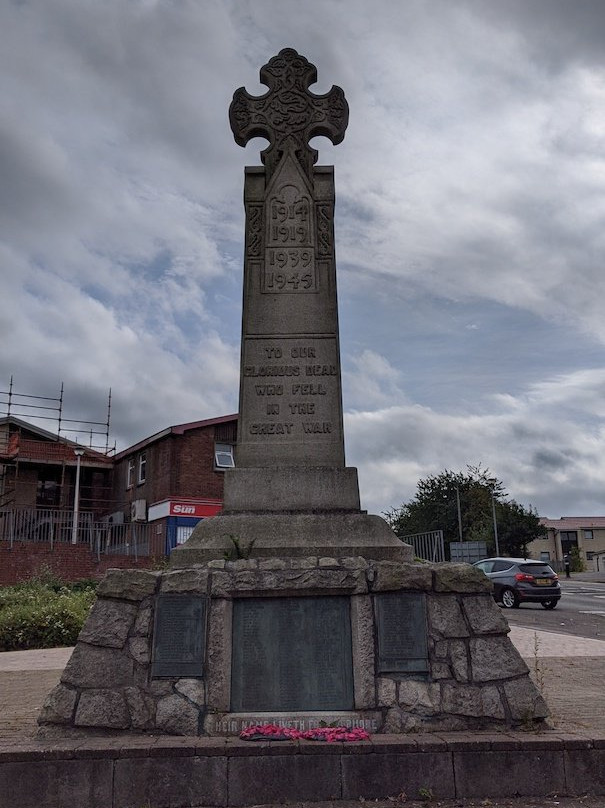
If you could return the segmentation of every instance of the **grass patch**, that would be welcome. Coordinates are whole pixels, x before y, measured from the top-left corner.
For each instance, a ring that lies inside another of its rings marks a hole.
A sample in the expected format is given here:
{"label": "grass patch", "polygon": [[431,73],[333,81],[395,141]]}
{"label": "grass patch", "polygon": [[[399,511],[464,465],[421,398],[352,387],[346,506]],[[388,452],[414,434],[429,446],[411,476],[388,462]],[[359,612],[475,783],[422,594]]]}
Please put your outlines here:
{"label": "grass patch", "polygon": [[0,651],[4,651],[69,646],[74,644],[87,616],[95,597],[96,581],[80,581],[66,584],[52,575],[43,575],[26,582],[12,586],[0,587]]}

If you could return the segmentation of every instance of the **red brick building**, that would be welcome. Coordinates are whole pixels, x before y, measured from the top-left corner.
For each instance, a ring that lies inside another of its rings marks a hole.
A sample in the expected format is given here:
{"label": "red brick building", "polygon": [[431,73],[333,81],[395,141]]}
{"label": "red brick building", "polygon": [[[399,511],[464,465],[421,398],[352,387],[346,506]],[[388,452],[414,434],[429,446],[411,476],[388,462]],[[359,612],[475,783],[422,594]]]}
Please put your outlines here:
{"label": "red brick building", "polygon": [[141,441],[116,455],[114,459],[114,500],[122,504],[112,515],[112,519],[152,524],[155,546],[163,537],[167,554],[177,543],[184,542],[200,519],[216,515],[222,508],[223,472],[234,465],[233,455],[237,432],[237,414],[222,417],[192,422],[170,427]]}
{"label": "red brick building", "polygon": [[[100,452],[46,431],[11,415],[0,419],[0,584],[13,583],[39,573],[42,569],[50,570],[66,580],[88,577],[100,577],[109,566],[147,566],[187,539],[198,520],[216,515],[222,508],[224,470],[234,466],[233,456],[237,429],[237,414],[172,426],[115,455]],[[76,490],[80,493],[76,508]]]}

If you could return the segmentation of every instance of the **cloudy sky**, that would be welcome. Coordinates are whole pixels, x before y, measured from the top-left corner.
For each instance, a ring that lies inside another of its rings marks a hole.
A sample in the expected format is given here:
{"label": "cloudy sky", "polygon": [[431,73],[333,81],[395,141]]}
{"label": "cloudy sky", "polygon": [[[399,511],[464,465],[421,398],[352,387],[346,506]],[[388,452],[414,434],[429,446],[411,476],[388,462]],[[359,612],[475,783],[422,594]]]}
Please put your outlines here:
{"label": "cloudy sky", "polygon": [[359,468],[363,505],[376,513],[411,499],[420,476],[481,463],[501,479],[512,497],[550,517],[605,514],[605,225],[605,4],[600,0],[94,0],[2,0],[0,9],[0,389],[6,390],[13,374],[15,391],[54,397],[65,383],[65,417],[104,420],[109,386],[113,390],[111,432],[119,450],[171,424],[231,413],[237,408],[243,233],[243,167],[259,163],[260,138],[242,149],[233,142],[227,110],[236,87],[261,95],[258,68],[284,47],[294,47],[318,67],[317,93],[342,85],[350,105],[350,122],[344,142],[335,148],[324,138],[315,139],[321,163],[336,165],[337,247],[347,462]]}

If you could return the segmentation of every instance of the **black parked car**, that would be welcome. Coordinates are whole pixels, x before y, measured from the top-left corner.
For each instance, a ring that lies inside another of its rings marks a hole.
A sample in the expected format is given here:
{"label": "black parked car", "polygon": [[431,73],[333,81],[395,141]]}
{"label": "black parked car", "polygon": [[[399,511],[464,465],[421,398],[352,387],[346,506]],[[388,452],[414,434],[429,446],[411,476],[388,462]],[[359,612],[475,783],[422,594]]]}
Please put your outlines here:
{"label": "black parked car", "polygon": [[561,591],[558,576],[553,570],[548,563],[534,560],[514,558],[491,558],[476,562],[472,565],[484,572],[493,583],[494,587],[493,595],[496,601],[501,603],[506,608],[518,608],[522,602],[538,602],[546,609],[554,609],[561,596]]}

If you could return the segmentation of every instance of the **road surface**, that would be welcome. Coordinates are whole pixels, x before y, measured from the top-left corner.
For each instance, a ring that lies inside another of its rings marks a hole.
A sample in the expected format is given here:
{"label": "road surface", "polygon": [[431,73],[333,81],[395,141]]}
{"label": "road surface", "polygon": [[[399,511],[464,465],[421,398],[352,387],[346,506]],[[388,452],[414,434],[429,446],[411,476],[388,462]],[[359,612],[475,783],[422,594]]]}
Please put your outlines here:
{"label": "road surface", "polygon": [[539,604],[523,604],[517,609],[502,609],[510,625],[569,634],[576,636],[605,640],[605,583],[583,582],[561,578],[562,599],[554,610],[546,610]]}

